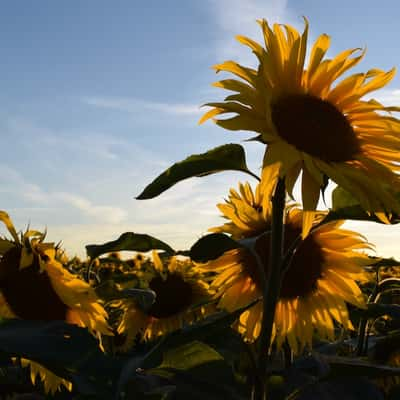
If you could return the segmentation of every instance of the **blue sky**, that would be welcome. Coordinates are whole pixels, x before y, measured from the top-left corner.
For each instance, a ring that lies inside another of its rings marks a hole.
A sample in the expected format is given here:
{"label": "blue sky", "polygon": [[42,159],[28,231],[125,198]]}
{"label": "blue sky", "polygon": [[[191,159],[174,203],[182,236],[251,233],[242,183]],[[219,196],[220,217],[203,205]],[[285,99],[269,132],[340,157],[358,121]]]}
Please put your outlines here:
{"label": "blue sky", "polygon": [[[48,237],[55,241],[62,240],[68,253],[84,255],[84,244],[99,243],[117,238],[121,232],[132,231],[155,235],[176,248],[187,248],[210,227],[221,223],[215,204],[222,201],[231,186],[248,177],[239,174],[225,173],[181,183],[154,200],[138,201],[133,199],[149,182],[173,162],[227,142],[239,142],[249,137],[248,133],[231,133],[209,124],[198,126],[201,104],[221,98],[224,92],[209,86],[217,78],[210,66],[231,58],[245,64],[255,64],[251,52],[235,42],[234,36],[240,33],[259,40],[260,34],[255,20],[263,17],[272,22],[289,23],[302,30],[302,15],[310,20],[311,41],[324,32],[332,36],[331,55],[351,47],[367,47],[367,54],[359,68],[363,71],[373,67],[385,69],[400,65],[398,16],[400,6],[394,1],[377,2],[373,1],[346,1],[324,2],[317,0],[228,0],[110,1],[94,0],[59,2],[42,0],[38,2],[2,2],[0,16],[1,87],[0,94],[0,134],[2,154],[0,161],[0,208],[9,212],[18,228],[23,229],[29,222],[36,229],[48,228]],[[372,224],[350,223],[350,227],[361,231],[377,246],[377,254],[400,257],[396,243],[400,233],[400,227],[388,227]],[[387,103],[400,105],[400,79],[398,75],[390,85],[374,96]],[[249,165],[257,172],[261,163],[262,147],[256,144],[246,144]]]}

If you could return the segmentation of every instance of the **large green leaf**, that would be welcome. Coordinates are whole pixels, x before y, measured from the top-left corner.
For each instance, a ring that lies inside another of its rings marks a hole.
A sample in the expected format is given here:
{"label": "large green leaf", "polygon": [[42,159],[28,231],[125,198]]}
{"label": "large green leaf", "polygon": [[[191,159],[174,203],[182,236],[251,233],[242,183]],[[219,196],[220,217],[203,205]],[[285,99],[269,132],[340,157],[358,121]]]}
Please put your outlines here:
{"label": "large green leaf", "polygon": [[169,399],[180,400],[185,400],[189,399],[194,400],[218,400],[222,399],[239,400],[246,400],[250,398],[248,390],[238,383],[232,373],[232,369],[227,363],[222,360],[218,360],[205,363],[194,367],[189,370],[175,369],[167,369],[172,373],[168,380],[176,387],[173,396]]}
{"label": "large green leaf", "polygon": [[156,369],[152,369],[149,371],[154,371],[158,369],[170,369],[187,370],[193,368],[202,364],[214,361],[223,360],[223,358],[216,350],[202,342],[194,341],[178,347],[166,350],[163,355],[163,361]]}
{"label": "large green leaf", "polygon": [[206,262],[217,258],[227,251],[236,248],[241,247],[241,245],[237,242],[228,236],[224,234],[220,233],[213,233],[200,238],[191,248],[189,254],[190,258],[196,262]]}
{"label": "large green leaf", "polygon": [[[157,367],[146,371],[147,374],[158,375],[168,379],[175,385],[175,398],[182,399],[190,398],[209,399],[214,399],[227,398],[240,400],[245,399],[238,394],[239,387],[233,376],[231,367],[225,361],[221,354],[208,345],[196,340],[180,346],[166,350],[163,355],[163,362]],[[193,393],[196,393],[198,397],[193,397]]]}
{"label": "large green leaf", "polygon": [[154,198],[177,183],[188,178],[203,176],[223,171],[230,170],[241,171],[253,175],[247,168],[244,149],[240,144],[227,144],[215,148],[205,153],[192,155],[180,162],[174,164],[160,175],[144,189],[137,199],[141,200]]}
{"label": "large green leaf", "polygon": [[228,313],[223,311],[213,314],[192,325],[187,326],[182,329],[166,335],[149,351],[142,357],[134,356],[127,361],[121,372],[119,380],[117,393],[121,393],[124,389],[126,385],[139,370],[146,370],[154,368],[162,363],[164,353],[174,348],[184,346],[195,341],[204,340],[210,337],[214,337],[230,329],[230,327],[239,316],[243,312],[257,303],[258,299],[248,305],[232,313]]}
{"label": "large green leaf", "polygon": [[207,317],[192,325],[190,325],[178,331],[173,332],[165,336],[143,359],[140,367],[146,369],[159,364],[163,353],[169,349],[187,344],[196,340],[206,340],[211,337],[218,335],[230,328],[230,327],[242,313],[257,303],[261,299],[257,299],[244,307],[230,313],[224,311],[218,312]]}
{"label": "large green leaf", "polygon": [[130,232],[125,232],[116,240],[108,242],[101,245],[87,245],[86,250],[89,257],[94,258],[106,253],[120,251],[131,251],[146,252],[154,249],[166,251],[169,254],[174,254],[175,252],[169,245],[162,241],[149,235]]}
{"label": "large green leaf", "polygon": [[[325,222],[333,220],[338,220],[342,219],[355,220],[371,221],[375,222],[382,223],[374,214],[368,215],[361,206],[358,200],[354,198],[351,194],[342,188],[343,187],[338,186],[333,190],[332,195],[332,207],[330,211],[324,221]],[[395,224],[400,222],[399,216],[392,215],[389,219],[392,224]],[[400,202],[400,193],[397,197]]]}

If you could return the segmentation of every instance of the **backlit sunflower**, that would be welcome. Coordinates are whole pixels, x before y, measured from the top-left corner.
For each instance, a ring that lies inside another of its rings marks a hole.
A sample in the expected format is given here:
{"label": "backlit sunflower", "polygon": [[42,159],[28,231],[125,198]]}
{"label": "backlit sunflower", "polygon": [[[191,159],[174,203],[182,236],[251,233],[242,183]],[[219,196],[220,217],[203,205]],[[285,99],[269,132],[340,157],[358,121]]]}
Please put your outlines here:
{"label": "backlit sunflower", "polygon": [[367,212],[373,213],[387,223],[386,213],[400,213],[400,206],[394,195],[394,191],[399,191],[399,180],[397,175],[400,165],[400,121],[392,116],[389,112],[400,111],[400,107],[387,107],[375,100],[363,100],[364,96],[386,85],[394,77],[395,69],[386,72],[376,69],[351,75],[338,82],[339,78],[361,60],[365,52],[358,49],[347,50],[330,59],[324,57],[331,43],[328,35],[322,34],[313,44],[307,65],[305,65],[308,30],[307,20],[302,34],[289,25],[275,24],[271,29],[266,20],[260,20],[266,48],[247,37],[237,36],[238,41],[250,47],[259,60],[258,69],[246,68],[232,61],[227,61],[214,67],[217,72],[224,71],[238,76],[241,80],[227,79],[217,82],[213,85],[235,92],[222,102],[208,103],[212,108],[201,118],[200,123],[221,114],[234,113],[232,118],[214,120],[218,125],[226,129],[256,131],[259,135],[258,139],[267,145],[263,163],[263,171],[271,170],[285,178],[287,191],[292,194],[293,186],[302,170],[302,200],[304,212],[304,236],[312,225],[312,217],[319,199],[320,193],[327,176],[356,197]]}
{"label": "backlit sunflower", "polygon": [[[69,272],[56,258],[57,250],[53,243],[44,243],[44,234],[37,231],[28,231],[19,237],[7,213],[0,211],[0,219],[6,226],[12,237],[12,240],[0,238],[0,317],[7,318],[18,318],[30,320],[62,320],[88,329],[92,334],[100,339],[100,334],[111,335],[107,322],[107,313],[99,303],[94,290],[84,281]],[[35,380],[34,376],[38,373],[44,384],[46,392],[54,393],[61,385],[71,388],[71,384],[63,379],[58,377],[38,364],[24,359],[23,365],[31,364],[31,374],[33,384]]]}
{"label": "backlit sunflower", "polygon": [[[286,338],[295,353],[302,351],[305,345],[311,346],[314,330],[323,338],[334,340],[334,321],[346,328],[353,328],[347,312],[346,302],[359,307],[365,307],[363,295],[355,281],[364,275],[362,267],[370,262],[368,256],[357,251],[370,247],[364,238],[355,232],[340,229],[342,222],[335,221],[324,225],[314,230],[300,243],[292,259],[290,266],[283,279],[280,296],[277,304],[273,330],[273,339],[279,349]],[[263,285],[254,258],[248,250],[241,248],[228,251],[218,258],[198,267],[200,271],[217,273],[211,285],[219,299],[218,306],[231,312],[247,305],[262,295]],[[249,193],[242,198],[232,191],[227,205],[232,204],[232,198],[235,198],[235,207],[229,207],[225,210],[220,206],[226,217],[231,218],[232,223],[211,230],[234,234],[236,238],[250,237],[252,227],[262,226],[257,224],[266,215],[269,219],[268,201],[261,196],[258,201],[251,204],[255,212],[249,213]],[[259,336],[262,318],[262,303],[259,302],[241,315],[237,327],[247,340],[253,341]],[[301,234],[302,224],[302,210],[289,206],[286,211],[284,246],[286,251]],[[269,235],[267,234],[257,240],[255,248],[267,273],[269,268]],[[250,185],[241,185],[241,189],[246,188],[246,193],[251,192]],[[255,229],[253,236],[261,234],[260,230]],[[266,219],[263,226],[268,226],[270,221]]]}
{"label": "backlit sunflower", "polygon": [[178,329],[209,313],[214,308],[208,305],[196,306],[204,303],[211,298],[207,284],[201,278],[201,274],[194,272],[191,261],[179,260],[175,257],[171,257],[167,266],[163,264],[157,252],[153,251],[153,263],[148,265],[151,270],[144,276],[146,280],[143,285],[156,293],[156,301],[145,311],[138,306],[137,302],[131,299],[125,299],[114,304],[123,310],[122,318],[117,330],[118,334],[126,336],[125,342],[121,349],[126,350],[131,347],[137,334],[140,333],[145,340],[151,340],[160,336]]}

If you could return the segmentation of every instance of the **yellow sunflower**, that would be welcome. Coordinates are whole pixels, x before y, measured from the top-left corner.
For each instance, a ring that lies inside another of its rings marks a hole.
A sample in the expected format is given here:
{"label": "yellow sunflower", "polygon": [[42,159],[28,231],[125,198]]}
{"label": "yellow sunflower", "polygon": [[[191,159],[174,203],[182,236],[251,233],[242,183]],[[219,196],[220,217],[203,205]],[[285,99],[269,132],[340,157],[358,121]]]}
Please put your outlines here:
{"label": "yellow sunflower", "polygon": [[221,233],[221,232],[230,234],[233,239],[237,240],[258,235],[266,231],[270,226],[270,194],[268,190],[265,190],[264,180],[257,186],[254,194],[248,181],[245,184],[239,183],[239,192],[231,187],[229,196],[225,203],[218,204],[217,206],[224,218],[230,221],[219,227],[210,228],[209,231],[214,232]]}
{"label": "yellow sunflower", "polygon": [[[342,221],[336,221],[324,225],[312,231],[299,245],[282,282],[280,297],[277,304],[273,330],[273,337],[278,349],[286,339],[294,352],[298,353],[307,345],[311,347],[314,330],[323,338],[334,340],[334,320],[348,330],[353,328],[349,319],[346,302],[359,307],[365,307],[363,295],[355,281],[364,277],[364,271],[362,267],[370,262],[367,255],[359,252],[360,249],[366,249],[371,247],[362,236],[354,232],[341,229]],[[211,288],[215,290],[219,307],[231,312],[245,306],[261,296],[263,292],[263,284],[254,257],[243,248],[228,251],[218,258],[198,267],[201,272],[215,272],[216,276],[211,283]],[[233,234],[237,237],[250,236],[252,227],[262,226],[255,223],[269,216],[268,201],[261,196],[252,206],[254,212],[250,213],[248,199],[253,197],[248,193],[252,190],[249,185],[240,185],[241,189],[246,188],[246,196],[240,197],[232,191],[225,210],[225,217],[232,218],[229,224],[211,230]],[[259,302],[240,316],[237,327],[246,340],[253,341],[259,336],[262,318],[262,303]],[[289,206],[286,211],[284,246],[286,251],[301,234],[302,226],[302,210]],[[269,267],[269,239],[267,234],[257,240],[255,248],[263,263],[267,274]],[[253,236],[260,235],[260,231],[255,229]],[[266,219],[264,227],[271,222]],[[232,208],[232,198],[236,200]]]}
{"label": "yellow sunflower", "polygon": [[391,111],[400,111],[400,107],[387,107],[375,100],[363,100],[365,95],[386,85],[394,77],[395,69],[386,72],[374,68],[364,73],[355,73],[337,83],[337,79],[358,63],[363,57],[365,52],[358,49],[347,50],[330,59],[324,57],[331,43],[327,34],[320,35],[312,47],[308,63],[305,67],[308,30],[308,21],[302,34],[289,25],[275,24],[271,29],[266,20],[260,20],[266,48],[247,37],[237,36],[238,41],[250,47],[259,60],[258,69],[246,68],[232,61],[227,61],[214,67],[217,72],[222,71],[233,73],[242,80],[226,79],[216,82],[214,86],[237,92],[225,98],[223,102],[208,103],[212,108],[200,119],[200,123],[221,114],[232,113],[237,115],[227,119],[215,119],[216,124],[226,129],[255,131],[259,134],[258,139],[267,145],[263,163],[263,171],[285,177],[286,188],[290,194],[302,170],[302,200],[305,218],[303,236],[307,233],[312,224],[312,217],[327,176],[355,196],[366,211],[387,222],[386,213],[400,213],[400,206],[393,193],[400,188],[397,173],[400,167],[400,121],[391,115]]}
{"label": "yellow sunflower", "polygon": [[[7,318],[18,318],[30,320],[62,320],[88,329],[92,334],[100,339],[102,334],[111,335],[107,322],[107,313],[99,303],[94,290],[86,282],[69,272],[56,258],[57,250],[53,243],[44,243],[45,235],[37,231],[28,231],[19,237],[7,213],[0,211],[0,220],[5,224],[13,239],[0,238],[0,317]],[[35,382],[34,375],[39,374],[44,384],[46,392],[54,393],[62,384],[71,390],[71,384],[63,379],[55,375],[38,364],[24,359],[23,365],[31,364],[31,370],[32,382]]]}
{"label": "yellow sunflower", "polygon": [[125,299],[114,304],[123,310],[122,318],[117,329],[118,334],[126,337],[124,344],[120,349],[124,351],[131,347],[138,332],[142,335],[144,340],[151,340],[178,329],[211,312],[214,306],[195,306],[204,303],[211,298],[208,286],[201,278],[201,274],[193,270],[191,261],[181,260],[175,257],[171,257],[167,266],[163,264],[157,252],[153,251],[153,263],[148,265],[151,270],[147,274],[142,276],[144,286],[154,291],[156,295],[156,300],[147,311],[141,310],[133,299]]}

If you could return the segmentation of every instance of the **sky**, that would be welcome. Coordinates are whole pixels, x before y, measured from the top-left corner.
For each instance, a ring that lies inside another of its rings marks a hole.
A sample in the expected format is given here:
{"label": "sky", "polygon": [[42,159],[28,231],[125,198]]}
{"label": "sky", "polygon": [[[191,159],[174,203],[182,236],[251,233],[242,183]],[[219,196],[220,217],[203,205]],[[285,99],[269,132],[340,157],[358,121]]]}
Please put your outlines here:
{"label": "sky", "polygon": [[[228,172],[181,182],[155,199],[138,201],[134,198],[157,176],[171,164],[195,153],[201,153],[224,143],[241,143],[246,149],[248,164],[254,172],[259,172],[262,160],[263,146],[257,143],[245,143],[249,133],[225,131],[209,122],[200,126],[197,122],[204,111],[199,105],[221,99],[225,92],[210,85],[218,79],[211,66],[231,58],[245,65],[255,65],[255,59],[249,50],[234,40],[238,33],[261,41],[256,19],[265,18],[271,22],[288,23],[302,31],[304,15],[309,19],[311,41],[324,32],[333,37],[329,56],[348,48],[367,47],[367,53],[359,68],[362,72],[374,67],[386,70],[400,65],[398,14],[400,7],[397,1],[348,1],[322,2],[318,0],[175,0],[163,1],[114,0],[72,0],[65,2],[42,0],[38,2],[6,1],[0,2],[0,144],[0,208],[9,213],[18,229],[47,229],[49,240],[62,242],[68,254],[85,256],[85,245],[113,240],[126,231],[151,234],[179,249],[187,249],[210,228],[223,222],[216,207],[239,182],[250,178],[246,175]],[[386,226],[370,223],[350,222],[348,226],[361,232],[376,246],[377,255],[400,257],[397,241],[400,236],[400,226]],[[400,79],[398,75],[386,88],[373,95],[387,104],[400,104]]]}

